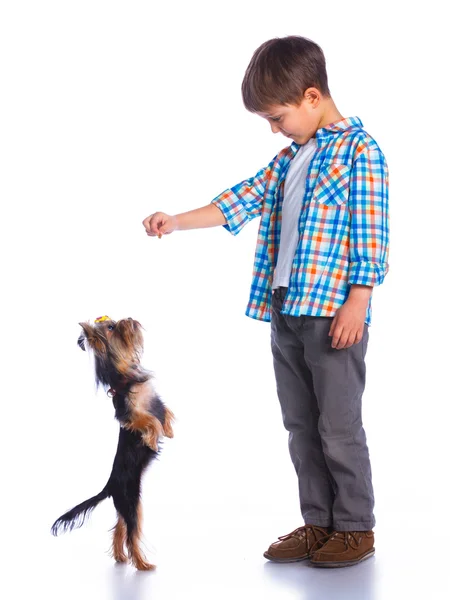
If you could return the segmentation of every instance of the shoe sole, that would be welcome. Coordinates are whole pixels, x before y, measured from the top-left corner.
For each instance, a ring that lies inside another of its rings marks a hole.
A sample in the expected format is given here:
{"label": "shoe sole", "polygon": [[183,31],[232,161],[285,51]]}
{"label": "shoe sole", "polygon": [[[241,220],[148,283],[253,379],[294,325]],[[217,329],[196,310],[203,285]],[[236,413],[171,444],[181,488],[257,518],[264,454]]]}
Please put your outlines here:
{"label": "shoe sole", "polygon": [[310,558],[311,557],[307,555],[299,558],[279,558],[272,556],[266,552],[264,552],[264,557],[269,560],[273,562],[282,563],[287,563],[300,562],[306,560]]}
{"label": "shoe sole", "polygon": [[319,562],[321,561],[315,562],[311,559],[310,563],[313,567],[333,568],[352,566],[358,564],[367,559],[373,556],[375,552],[375,548],[373,548],[364,555],[358,559],[353,561]]}

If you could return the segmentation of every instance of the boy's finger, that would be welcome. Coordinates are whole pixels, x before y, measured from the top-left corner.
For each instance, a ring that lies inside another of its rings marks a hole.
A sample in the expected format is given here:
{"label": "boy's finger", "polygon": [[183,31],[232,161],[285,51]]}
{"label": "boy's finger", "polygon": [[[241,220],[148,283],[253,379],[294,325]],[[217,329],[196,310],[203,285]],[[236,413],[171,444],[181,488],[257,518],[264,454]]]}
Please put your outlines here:
{"label": "boy's finger", "polygon": [[153,216],[155,216],[152,214],[150,215],[144,219],[143,224],[146,230],[149,230],[150,228],[151,221]]}
{"label": "boy's finger", "polygon": [[154,235],[158,235],[159,233],[159,231],[160,223],[156,221],[152,224],[151,223],[150,229]]}
{"label": "boy's finger", "polygon": [[335,327],[336,327],[336,319],[333,319],[328,335],[331,336],[333,336]]}
{"label": "boy's finger", "polygon": [[339,344],[341,336],[343,333],[343,329],[342,327],[338,327],[340,328],[334,330],[331,346],[334,348]]}

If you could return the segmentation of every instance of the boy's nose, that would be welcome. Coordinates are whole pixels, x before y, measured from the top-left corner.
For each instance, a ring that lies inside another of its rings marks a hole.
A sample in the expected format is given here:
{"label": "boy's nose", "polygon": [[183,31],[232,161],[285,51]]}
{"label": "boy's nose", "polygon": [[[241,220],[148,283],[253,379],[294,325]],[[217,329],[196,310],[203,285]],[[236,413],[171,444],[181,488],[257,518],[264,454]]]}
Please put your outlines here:
{"label": "boy's nose", "polygon": [[275,124],[277,123],[269,122],[270,126],[273,133],[277,133],[281,131],[281,129]]}

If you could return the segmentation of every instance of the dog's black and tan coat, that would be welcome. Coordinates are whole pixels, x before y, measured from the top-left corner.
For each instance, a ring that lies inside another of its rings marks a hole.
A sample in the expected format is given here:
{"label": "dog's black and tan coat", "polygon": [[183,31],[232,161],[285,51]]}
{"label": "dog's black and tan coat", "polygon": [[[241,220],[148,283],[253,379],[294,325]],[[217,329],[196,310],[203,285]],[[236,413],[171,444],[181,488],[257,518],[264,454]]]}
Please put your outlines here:
{"label": "dog's black and tan coat", "polygon": [[117,513],[117,523],[114,528],[112,554],[117,562],[126,562],[128,558],[138,570],[150,570],[155,566],[147,562],[139,546],[141,532],[142,510],[140,497],[142,472],[159,453],[158,441],[164,436],[173,438],[172,423],[175,416],[164,404],[154,390],[151,382],[152,374],[141,366],[140,361],[143,349],[143,338],[140,323],[130,318],[115,322],[108,317],[99,317],[94,324],[80,323],[83,331],[78,340],[78,345],[85,351],[87,346],[94,352],[96,384],[105,386],[112,397],[115,410],[115,416],[121,425],[116,455],[114,460],[111,474],[103,490],[95,496],[78,505],[57,519],[52,528],[53,535],[81,526],[85,519],[101,500],[112,497]]}

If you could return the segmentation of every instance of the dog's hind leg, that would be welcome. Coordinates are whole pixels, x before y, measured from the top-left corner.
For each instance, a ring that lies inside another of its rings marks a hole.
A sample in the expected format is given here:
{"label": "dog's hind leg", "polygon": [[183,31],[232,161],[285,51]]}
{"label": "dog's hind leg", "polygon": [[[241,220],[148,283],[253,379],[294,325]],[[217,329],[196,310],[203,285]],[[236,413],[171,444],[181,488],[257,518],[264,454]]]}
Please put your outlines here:
{"label": "dog's hind leg", "polygon": [[151,570],[155,569],[155,565],[148,563],[140,547],[140,543],[142,532],[142,513],[141,502],[139,501],[134,514],[131,519],[126,519],[127,529],[127,537],[126,541],[130,560],[135,567],[139,570]]}
{"label": "dog's hind leg", "polygon": [[128,549],[128,556],[135,567],[140,570],[150,570],[156,567],[147,562],[139,547],[141,532],[142,515],[140,499],[141,487],[141,478],[144,470],[158,454],[143,444],[139,433],[131,431],[122,427],[120,431],[118,448],[111,477],[109,483],[115,508],[124,522],[126,527],[125,543]]}
{"label": "dog's hind leg", "polygon": [[114,529],[113,540],[111,551],[113,558],[118,562],[122,563],[127,562],[127,556],[124,550],[124,545],[126,541],[126,525],[124,520],[121,515],[117,513],[118,518],[117,523]]}
{"label": "dog's hind leg", "polygon": [[139,484],[137,483],[136,487],[133,485],[123,489],[117,490],[113,498],[115,506],[124,522],[126,529],[125,538],[125,542],[128,549],[128,558],[138,570],[153,570],[155,566],[147,561],[139,546],[142,530],[142,514],[141,503],[139,497]]}
{"label": "dog's hind leg", "polygon": [[136,513],[136,526],[130,530],[128,530],[127,543],[130,559],[134,566],[139,570],[151,570],[155,568],[155,566],[147,562],[145,557],[141,550],[139,545],[142,533],[142,512],[141,503],[139,500]]}

